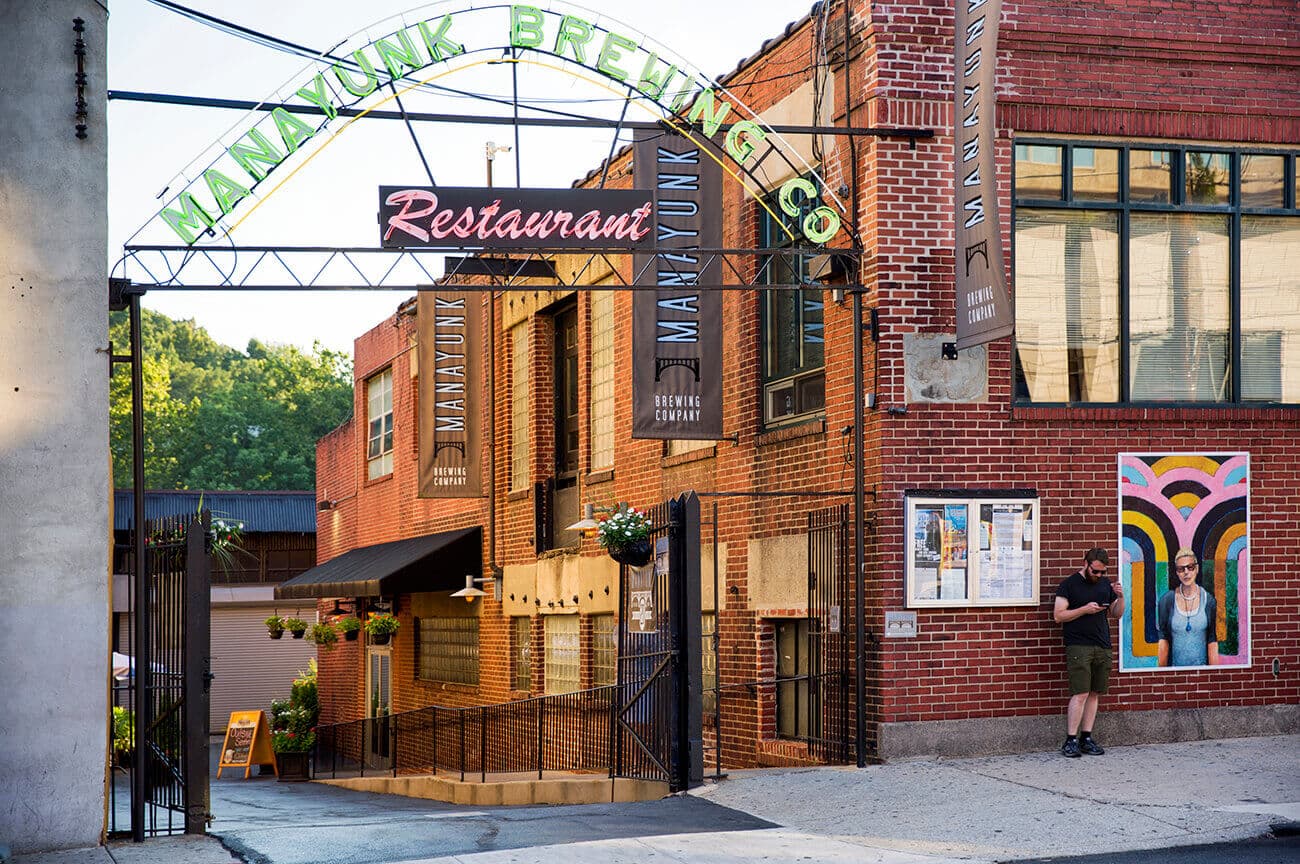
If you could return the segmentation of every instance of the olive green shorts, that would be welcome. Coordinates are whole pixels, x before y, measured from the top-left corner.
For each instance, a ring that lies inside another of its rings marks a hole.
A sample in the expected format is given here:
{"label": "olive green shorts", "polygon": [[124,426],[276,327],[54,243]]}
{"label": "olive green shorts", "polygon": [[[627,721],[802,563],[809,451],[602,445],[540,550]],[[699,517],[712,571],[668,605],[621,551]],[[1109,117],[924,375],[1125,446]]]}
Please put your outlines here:
{"label": "olive green shorts", "polygon": [[1112,653],[1110,649],[1089,645],[1066,645],[1065,649],[1070,691],[1072,695],[1091,693],[1105,694],[1108,690],[1109,675],[1112,667]]}

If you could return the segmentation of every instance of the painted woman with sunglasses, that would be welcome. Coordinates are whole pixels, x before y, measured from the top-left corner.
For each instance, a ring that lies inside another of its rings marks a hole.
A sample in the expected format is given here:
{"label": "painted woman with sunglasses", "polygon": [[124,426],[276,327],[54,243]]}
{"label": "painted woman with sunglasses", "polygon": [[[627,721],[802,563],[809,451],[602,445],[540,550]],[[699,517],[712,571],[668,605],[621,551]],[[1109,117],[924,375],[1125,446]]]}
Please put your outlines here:
{"label": "painted woman with sunglasses", "polygon": [[1158,627],[1160,635],[1157,654],[1159,666],[1195,666],[1218,665],[1219,659],[1216,626],[1216,599],[1200,585],[1200,566],[1196,555],[1187,548],[1177,550],[1174,559],[1174,568],[1178,583],[1158,600]]}

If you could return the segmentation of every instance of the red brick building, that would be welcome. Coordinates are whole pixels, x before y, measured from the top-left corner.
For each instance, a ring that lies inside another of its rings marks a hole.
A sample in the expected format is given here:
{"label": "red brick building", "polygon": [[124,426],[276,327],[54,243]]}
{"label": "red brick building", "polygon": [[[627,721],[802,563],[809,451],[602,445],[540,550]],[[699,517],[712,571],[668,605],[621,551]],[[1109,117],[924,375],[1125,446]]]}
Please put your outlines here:
{"label": "red brick building", "polygon": [[[1054,589],[1093,545],[1110,549],[1113,574],[1139,587],[1121,654],[1097,734],[1113,744],[1300,730],[1300,583],[1282,575],[1300,540],[1296,458],[1300,392],[1300,31],[1291,3],[1065,2],[1004,0],[998,53],[997,188],[1018,336],[942,358],[954,330],[952,14],[947,2],[853,3],[846,66],[841,6],[814,7],[720,82],[773,124],[831,125],[935,130],[931,137],[869,136],[797,141],[827,182],[857,188],[862,272],[832,277],[801,292],[726,291],[723,300],[724,440],[702,444],[631,439],[631,296],[624,292],[500,291],[494,298],[495,533],[488,500],[436,501],[416,498],[415,304],[357,338],[355,417],[318,444],[319,562],[358,548],[473,526],[483,527],[483,577],[502,567],[500,595],[467,604],[450,596],[464,574],[442,574],[444,590],[397,595],[401,631],[387,649],[346,642],[321,657],[322,723],[355,719],[374,709],[376,675],[388,710],[495,702],[610,682],[617,569],[592,541],[563,530],[587,503],[651,505],[692,488],[703,495],[707,525],[702,539],[704,632],[719,634],[716,659],[706,651],[705,687],[721,683],[723,762],[735,766],[804,760],[819,723],[808,709],[809,593],[809,513],[853,500],[853,320],[837,286],[861,284],[874,328],[865,344],[867,743],[877,758],[1033,749],[1058,745],[1067,693],[1059,627],[1051,618]],[[1121,454],[1236,454],[1249,453],[1249,554],[1206,552],[1205,585],[1221,598],[1218,631],[1235,658],[1225,668],[1155,669],[1153,604],[1167,590],[1169,547],[1146,549],[1141,531],[1121,533]],[[769,219],[738,184],[723,183],[724,247],[765,246]],[[609,172],[628,184],[626,150]]]}

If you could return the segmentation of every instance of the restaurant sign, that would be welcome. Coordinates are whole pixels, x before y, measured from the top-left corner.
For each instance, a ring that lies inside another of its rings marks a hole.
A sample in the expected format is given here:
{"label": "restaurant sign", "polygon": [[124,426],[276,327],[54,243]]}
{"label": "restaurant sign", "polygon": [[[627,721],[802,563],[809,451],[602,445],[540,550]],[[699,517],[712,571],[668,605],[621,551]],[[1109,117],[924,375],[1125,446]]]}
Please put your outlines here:
{"label": "restaurant sign", "polygon": [[555,248],[643,248],[653,244],[652,227],[653,200],[649,194],[635,190],[579,189],[522,189],[380,186],[380,226],[384,248],[426,247]]}

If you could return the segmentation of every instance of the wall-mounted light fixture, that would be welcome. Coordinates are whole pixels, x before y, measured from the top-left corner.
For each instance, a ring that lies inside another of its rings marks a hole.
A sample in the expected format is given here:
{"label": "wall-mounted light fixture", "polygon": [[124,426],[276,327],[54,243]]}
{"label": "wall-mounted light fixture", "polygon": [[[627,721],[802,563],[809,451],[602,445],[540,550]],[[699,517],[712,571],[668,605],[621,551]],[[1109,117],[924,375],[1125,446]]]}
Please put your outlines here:
{"label": "wall-mounted light fixture", "polygon": [[583,511],[583,518],[568,526],[565,530],[578,532],[583,537],[590,537],[595,536],[599,528],[599,523],[594,518],[594,505],[591,503],[585,503]]}
{"label": "wall-mounted light fixture", "polygon": [[493,583],[494,587],[494,599],[500,599],[500,582],[493,577],[476,577],[471,573],[467,573],[465,587],[451,594],[452,597],[462,598],[471,604],[477,597],[486,597],[487,593],[475,586],[479,584]]}

